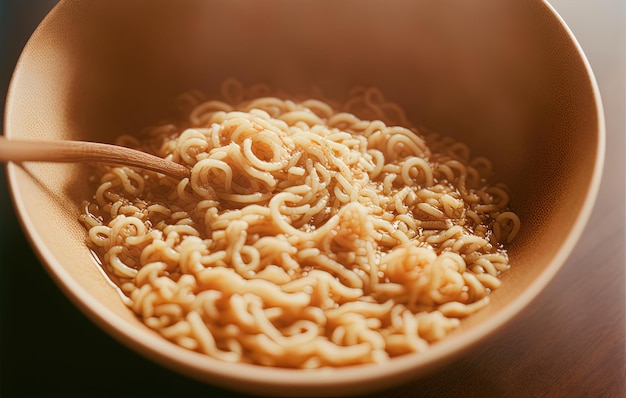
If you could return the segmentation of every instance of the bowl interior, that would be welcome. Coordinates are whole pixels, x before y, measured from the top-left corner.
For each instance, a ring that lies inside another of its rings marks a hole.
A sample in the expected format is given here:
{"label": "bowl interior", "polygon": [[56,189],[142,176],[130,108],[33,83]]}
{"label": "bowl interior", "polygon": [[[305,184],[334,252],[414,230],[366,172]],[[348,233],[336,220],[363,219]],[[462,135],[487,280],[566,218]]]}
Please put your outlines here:
{"label": "bowl interior", "polygon": [[330,96],[340,97],[355,85],[374,85],[406,109],[411,119],[417,124],[468,143],[474,154],[492,158],[497,179],[507,182],[512,192],[511,206],[523,220],[520,235],[510,248],[512,267],[503,277],[504,285],[493,294],[491,306],[464,321],[462,327],[427,353],[402,357],[385,366],[372,366],[306,373],[254,367],[242,372],[242,365],[226,365],[170,345],[138,322],[93,262],[85,243],[85,231],[78,221],[82,201],[91,196],[87,182],[90,169],[79,165],[27,163],[8,167],[11,185],[22,223],[52,276],[85,313],[116,337],[146,355],[186,374],[226,386],[257,392],[260,386],[274,393],[365,391],[375,385],[380,388],[413,377],[450,359],[504,323],[532,299],[557,271],[573,246],[588,215],[597,187],[601,160],[602,125],[598,95],[587,63],[567,30],[545,2],[455,1],[286,1],[113,1],[103,2],[62,1],[37,29],[18,62],[7,101],[4,133],[14,139],[80,139],[110,142],[121,133],[131,133],[158,120],[178,93],[194,87],[213,94],[225,78],[235,77],[248,84],[264,82],[296,94],[317,86]]}

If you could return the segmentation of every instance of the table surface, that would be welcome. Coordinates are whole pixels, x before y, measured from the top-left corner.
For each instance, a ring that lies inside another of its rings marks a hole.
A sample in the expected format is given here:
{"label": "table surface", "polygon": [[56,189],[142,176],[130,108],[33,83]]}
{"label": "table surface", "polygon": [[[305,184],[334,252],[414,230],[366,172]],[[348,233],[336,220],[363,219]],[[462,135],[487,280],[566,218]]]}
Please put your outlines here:
{"label": "table surface", "polygon": [[[375,397],[501,397],[626,397],[625,296],[625,192],[626,28],[626,3],[622,0],[552,0],[552,4],[574,32],[593,68],[602,93],[607,121],[607,148],[605,169],[598,199],[587,227],[574,252],[554,280],[519,316],[468,354],[436,372],[412,383],[380,393]],[[0,397],[64,396],[117,397],[132,396],[238,396],[242,395],[196,382],[158,366],[122,346],[97,328],[68,301],[41,267],[20,228],[10,201],[4,168],[0,173]],[[5,95],[12,69],[24,43],[41,19],[57,1],[51,0],[0,0],[1,58],[2,99]],[[26,291],[38,301],[24,298]]]}

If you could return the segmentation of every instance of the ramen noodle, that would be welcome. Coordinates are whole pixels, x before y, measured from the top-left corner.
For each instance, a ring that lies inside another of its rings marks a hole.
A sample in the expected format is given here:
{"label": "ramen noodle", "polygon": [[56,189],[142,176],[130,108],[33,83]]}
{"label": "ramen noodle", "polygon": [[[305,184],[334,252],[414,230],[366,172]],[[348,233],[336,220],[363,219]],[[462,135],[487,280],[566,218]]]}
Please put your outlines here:
{"label": "ramen noodle", "polygon": [[471,158],[466,144],[412,128],[400,106],[386,100],[377,88],[356,88],[343,104],[314,99],[296,100],[259,85],[246,88],[232,80],[223,84],[221,98],[206,100],[197,91],[184,94],[177,103],[181,118],[146,130],[140,137],[122,136],[118,142],[187,166],[191,176],[180,181],[152,172],[126,167],[98,166],[95,193],[81,218],[88,229],[89,243],[126,297],[129,306],[145,324],[175,344],[222,360],[280,367],[313,368],[381,362],[403,354],[423,351],[458,327],[461,319],[487,306],[490,292],[501,286],[499,275],[510,267],[504,246],[514,238],[521,226],[518,217],[508,209],[509,196],[503,184],[488,184],[492,164],[485,157]]}

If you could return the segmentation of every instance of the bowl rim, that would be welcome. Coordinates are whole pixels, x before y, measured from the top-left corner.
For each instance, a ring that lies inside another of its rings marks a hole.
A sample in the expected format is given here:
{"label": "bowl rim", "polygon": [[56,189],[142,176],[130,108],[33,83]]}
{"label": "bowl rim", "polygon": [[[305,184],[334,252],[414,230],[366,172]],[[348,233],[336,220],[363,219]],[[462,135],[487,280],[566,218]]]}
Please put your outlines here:
{"label": "bowl rim", "polygon": [[[268,387],[276,394],[293,392],[318,394],[322,391],[331,391],[335,394],[348,391],[352,393],[371,391],[375,381],[375,389],[381,389],[397,383],[393,381],[400,375],[414,378],[457,357],[504,326],[532,302],[553,278],[565,263],[582,234],[589,219],[599,191],[604,165],[606,138],[606,129],[603,104],[598,84],[590,64],[581,46],[564,20],[547,0],[538,0],[564,31],[583,65],[591,86],[597,119],[597,146],[591,179],[580,211],[569,233],[553,259],[529,285],[501,311],[461,334],[449,337],[431,347],[425,352],[409,354],[394,358],[383,365],[373,364],[307,370],[278,368],[238,363],[228,363],[179,347],[155,334],[141,333],[97,300],[70,275],[57,260],[36,231],[34,221],[29,218],[18,183],[19,165],[11,162],[6,165],[8,182],[13,204],[22,227],[32,248],[46,271],[69,299],[88,318],[125,346],[174,371],[208,383],[241,391],[259,393],[259,387]],[[23,69],[23,55],[21,55],[14,70],[7,94],[4,121],[4,133],[8,138],[12,137],[9,116],[13,109],[14,82]],[[24,48],[23,53],[27,51],[31,42],[68,1],[61,0],[40,23]]]}

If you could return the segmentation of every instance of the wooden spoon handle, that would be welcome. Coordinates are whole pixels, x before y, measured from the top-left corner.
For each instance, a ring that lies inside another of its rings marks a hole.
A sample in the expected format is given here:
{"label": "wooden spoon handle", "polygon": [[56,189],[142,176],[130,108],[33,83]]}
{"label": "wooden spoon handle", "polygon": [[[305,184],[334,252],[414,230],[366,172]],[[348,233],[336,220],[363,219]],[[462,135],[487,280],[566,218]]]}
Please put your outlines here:
{"label": "wooden spoon handle", "polygon": [[77,141],[26,141],[7,139],[0,135],[0,162],[11,161],[15,162],[32,161],[55,162],[97,162],[132,166],[161,173],[179,179],[189,177],[190,173],[188,168],[175,162],[169,161],[153,155],[133,149],[115,145],[101,143]]}

